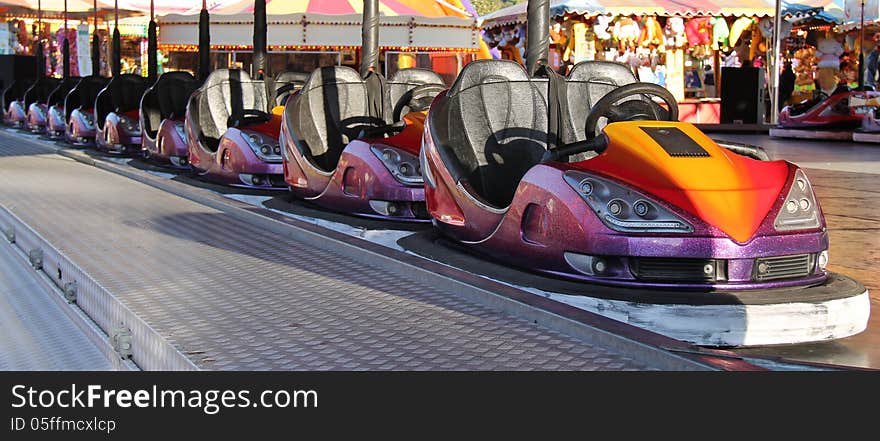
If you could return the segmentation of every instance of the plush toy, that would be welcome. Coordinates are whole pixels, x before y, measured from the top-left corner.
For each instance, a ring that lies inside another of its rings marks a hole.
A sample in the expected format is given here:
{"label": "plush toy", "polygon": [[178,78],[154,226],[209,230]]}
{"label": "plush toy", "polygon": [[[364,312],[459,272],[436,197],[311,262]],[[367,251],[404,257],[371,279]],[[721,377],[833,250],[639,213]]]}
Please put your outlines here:
{"label": "plush toy", "polygon": [[649,16],[644,21],[639,40],[639,44],[643,47],[656,46],[663,44],[663,31],[655,16]]}
{"label": "plush toy", "polygon": [[523,58],[518,46],[520,39],[516,28],[504,28],[501,33],[498,45],[498,47],[501,53],[501,58],[515,61],[523,65]]}
{"label": "plush toy", "polygon": [[641,34],[641,33],[638,23],[630,17],[621,17],[614,26],[613,34],[617,39],[621,48],[634,48]]}
{"label": "plush toy", "polygon": [[759,26],[753,26],[751,33],[751,37],[749,49],[749,59],[754,60],[763,54],[767,53],[768,49],[767,41],[764,37],[762,32]]}
{"label": "plush toy", "polygon": [[751,17],[741,17],[732,24],[730,28],[729,39],[729,43],[731,47],[735,47],[738,43],[740,38],[754,23],[754,19]]}
{"label": "plush toy", "polygon": [[595,21],[593,27],[593,31],[597,39],[602,40],[608,40],[613,37],[609,31],[611,26],[612,17],[607,15],[600,15],[595,18]]}
{"label": "plush toy", "polygon": [[691,46],[707,45],[711,43],[711,34],[710,17],[696,17],[687,21],[685,25],[685,31],[688,44]]}
{"label": "plush toy", "polygon": [[729,45],[729,40],[730,30],[724,17],[713,17],[710,21],[712,28],[712,50],[721,50],[726,49]]}
{"label": "plush toy", "polygon": [[681,48],[685,46],[686,40],[685,27],[684,20],[680,17],[670,17],[667,21],[664,31],[665,37],[665,44],[666,48]]}
{"label": "plush toy", "polygon": [[818,41],[817,48],[815,55],[819,60],[817,66],[819,68],[827,68],[837,70],[839,69],[840,57],[844,52],[844,49],[840,42],[834,39],[825,38]]}

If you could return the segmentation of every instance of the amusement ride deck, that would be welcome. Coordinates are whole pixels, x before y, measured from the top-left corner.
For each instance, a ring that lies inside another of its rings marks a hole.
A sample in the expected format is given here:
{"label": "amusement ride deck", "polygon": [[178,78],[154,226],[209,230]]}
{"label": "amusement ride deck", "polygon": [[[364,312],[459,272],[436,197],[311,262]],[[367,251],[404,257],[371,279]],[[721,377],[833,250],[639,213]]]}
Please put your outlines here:
{"label": "amusement ride deck", "polygon": [[[58,287],[76,286],[74,308],[81,309],[105,331],[107,340],[142,369],[174,369],[423,370],[427,369],[496,370],[545,369],[582,370],[708,369],[720,367],[701,356],[688,356],[685,344],[676,347],[673,340],[648,334],[654,345],[616,334],[558,314],[387,258],[379,252],[358,248],[330,236],[321,238],[309,231],[231,205],[207,204],[60,156],[45,143],[0,131],[0,226],[24,255],[39,253],[41,274],[54,279]],[[16,271],[5,264],[2,273]],[[131,343],[120,350],[118,342]]]}

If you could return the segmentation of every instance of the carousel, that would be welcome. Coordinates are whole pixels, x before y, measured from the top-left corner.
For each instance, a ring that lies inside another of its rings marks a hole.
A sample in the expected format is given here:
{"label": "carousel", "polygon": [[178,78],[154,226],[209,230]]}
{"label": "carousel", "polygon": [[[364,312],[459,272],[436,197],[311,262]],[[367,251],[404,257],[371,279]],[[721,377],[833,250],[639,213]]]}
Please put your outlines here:
{"label": "carousel", "polygon": [[[390,76],[400,69],[414,67],[432,69],[450,82],[463,66],[478,57],[481,46],[480,33],[476,13],[467,1],[380,1],[380,57],[385,75]],[[266,2],[266,74],[285,71],[310,72],[319,67],[335,65],[356,66],[360,64],[360,49],[361,7],[359,2],[337,1]],[[210,10],[211,47],[210,68],[240,68],[253,75],[253,31],[254,27],[253,2],[240,2]],[[159,18],[159,49],[170,59],[166,65],[169,70],[186,70],[194,73],[198,55],[197,37],[199,14],[167,14]]]}

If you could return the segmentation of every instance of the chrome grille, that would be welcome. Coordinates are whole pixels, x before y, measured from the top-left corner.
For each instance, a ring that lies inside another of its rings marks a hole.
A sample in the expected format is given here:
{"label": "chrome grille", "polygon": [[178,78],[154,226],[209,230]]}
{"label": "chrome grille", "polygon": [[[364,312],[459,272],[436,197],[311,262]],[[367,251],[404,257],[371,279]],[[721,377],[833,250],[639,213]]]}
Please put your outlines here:
{"label": "chrome grille", "polygon": [[754,280],[761,281],[784,279],[809,276],[813,271],[815,255],[811,254],[796,255],[760,258],[755,260],[753,273],[754,275]]}
{"label": "chrome grille", "polygon": [[727,279],[727,266],[725,260],[711,259],[695,259],[661,258],[642,257],[630,259],[631,271],[636,278],[643,280],[670,281],[713,282]]}

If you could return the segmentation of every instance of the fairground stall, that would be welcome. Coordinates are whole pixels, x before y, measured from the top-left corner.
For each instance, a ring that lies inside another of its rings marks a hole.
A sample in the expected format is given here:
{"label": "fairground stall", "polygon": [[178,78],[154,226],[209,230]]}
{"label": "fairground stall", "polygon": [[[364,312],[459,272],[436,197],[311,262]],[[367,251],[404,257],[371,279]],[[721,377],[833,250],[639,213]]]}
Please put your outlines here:
{"label": "fairground stall", "polygon": [[[551,2],[551,64],[563,74],[573,65],[584,60],[612,60],[628,64],[641,80],[665,86],[679,102],[682,121],[702,123],[718,123],[721,115],[721,70],[725,67],[767,68],[774,26],[775,2],[768,0],[745,0],[737,2],[703,1],[690,3],[662,0],[657,1],[637,0],[612,1],[596,0],[556,0]],[[485,39],[498,57],[519,60],[524,56],[526,7],[523,3],[488,14],[484,18]],[[756,80],[755,95],[764,94]],[[764,97],[759,95],[754,101],[762,101]]]}
{"label": "fairground stall", "polygon": [[[391,75],[399,69],[409,67],[425,67],[439,73],[450,83],[462,66],[477,57],[480,45],[478,21],[468,2],[433,1],[396,1],[380,2],[380,58],[386,75]],[[268,72],[296,71],[309,72],[320,66],[333,65],[357,66],[360,60],[361,16],[360,6],[344,0],[320,1],[267,2]],[[243,2],[211,10],[211,69],[236,67],[250,71],[253,57],[253,2]],[[165,69],[194,71],[198,62],[198,14],[169,14],[159,19],[159,48],[168,58]]]}

